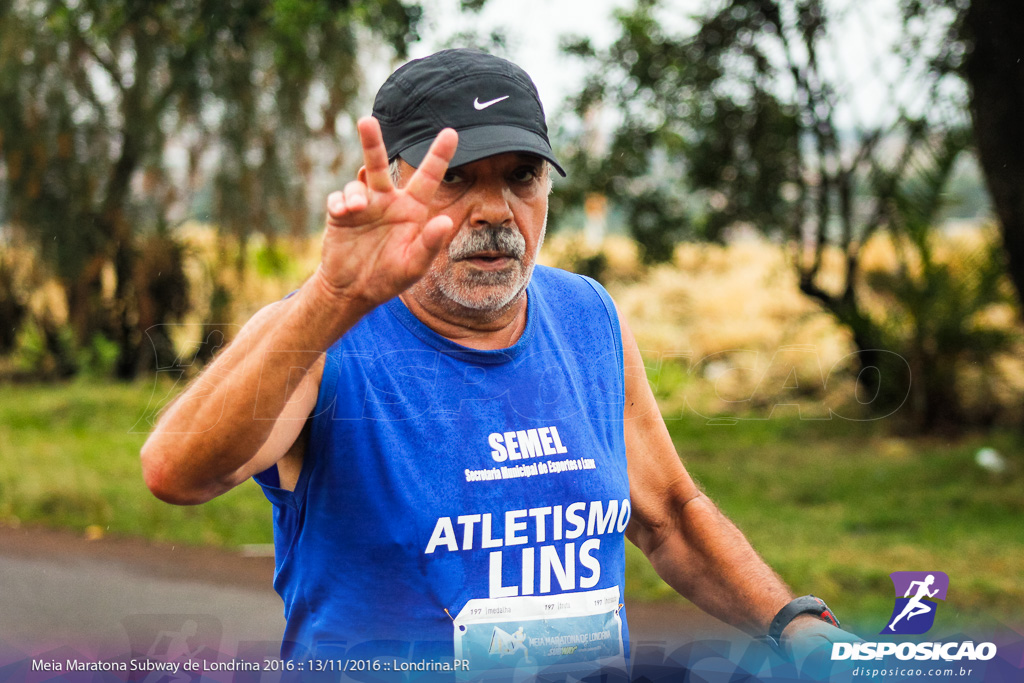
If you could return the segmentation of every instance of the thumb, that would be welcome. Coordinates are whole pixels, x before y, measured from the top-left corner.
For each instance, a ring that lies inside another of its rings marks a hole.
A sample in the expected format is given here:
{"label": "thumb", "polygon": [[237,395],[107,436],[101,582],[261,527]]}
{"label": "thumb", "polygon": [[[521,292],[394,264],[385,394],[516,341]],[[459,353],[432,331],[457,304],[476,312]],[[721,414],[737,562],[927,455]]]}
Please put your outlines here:
{"label": "thumb", "polygon": [[409,247],[408,256],[410,270],[418,274],[422,274],[427,270],[449,234],[453,232],[454,226],[452,219],[444,215],[439,215],[428,221],[421,230],[417,238]]}

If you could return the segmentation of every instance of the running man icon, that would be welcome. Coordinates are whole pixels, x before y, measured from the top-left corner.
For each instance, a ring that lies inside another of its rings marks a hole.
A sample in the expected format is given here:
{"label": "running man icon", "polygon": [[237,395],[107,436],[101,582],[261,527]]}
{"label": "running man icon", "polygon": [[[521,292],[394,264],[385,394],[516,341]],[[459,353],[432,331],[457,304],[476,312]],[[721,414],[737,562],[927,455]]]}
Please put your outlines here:
{"label": "running man icon", "polygon": [[934,600],[944,600],[949,582],[948,576],[943,572],[932,571],[928,572],[895,572],[891,575],[897,595],[896,602],[889,624],[881,633],[920,634],[929,630],[933,625],[937,604]]}
{"label": "running man icon", "polygon": [[909,597],[911,591],[917,586],[917,593],[906,605],[903,610],[889,625],[888,630],[893,631],[896,623],[905,616],[908,620],[916,616],[930,612],[934,609],[932,603],[923,603],[922,598],[927,597],[932,598],[938,593],[938,589],[929,592],[928,588],[933,584],[935,579],[933,574],[929,574],[924,581],[916,581],[911,583],[903,597]]}

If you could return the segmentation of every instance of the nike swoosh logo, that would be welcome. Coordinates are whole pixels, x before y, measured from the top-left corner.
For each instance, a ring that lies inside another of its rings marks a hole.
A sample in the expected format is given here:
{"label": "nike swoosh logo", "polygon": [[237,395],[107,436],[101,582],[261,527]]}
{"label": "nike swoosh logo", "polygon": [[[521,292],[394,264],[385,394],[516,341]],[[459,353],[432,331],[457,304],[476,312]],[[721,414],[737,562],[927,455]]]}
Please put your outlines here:
{"label": "nike swoosh logo", "polygon": [[509,96],[507,95],[485,102],[481,103],[478,98],[474,98],[474,108],[479,111],[485,109],[490,106],[497,103],[509,98]]}

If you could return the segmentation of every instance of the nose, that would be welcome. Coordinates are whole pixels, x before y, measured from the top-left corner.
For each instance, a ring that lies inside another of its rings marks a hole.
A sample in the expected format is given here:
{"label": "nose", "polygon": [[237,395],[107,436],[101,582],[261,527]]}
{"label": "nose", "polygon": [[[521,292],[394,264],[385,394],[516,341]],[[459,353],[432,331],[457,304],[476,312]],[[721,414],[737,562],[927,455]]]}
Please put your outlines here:
{"label": "nose", "polygon": [[511,191],[507,184],[498,179],[489,179],[485,182],[480,182],[474,190],[474,195],[470,216],[470,224],[474,227],[483,227],[488,225],[503,226],[511,226],[515,218],[509,201]]}

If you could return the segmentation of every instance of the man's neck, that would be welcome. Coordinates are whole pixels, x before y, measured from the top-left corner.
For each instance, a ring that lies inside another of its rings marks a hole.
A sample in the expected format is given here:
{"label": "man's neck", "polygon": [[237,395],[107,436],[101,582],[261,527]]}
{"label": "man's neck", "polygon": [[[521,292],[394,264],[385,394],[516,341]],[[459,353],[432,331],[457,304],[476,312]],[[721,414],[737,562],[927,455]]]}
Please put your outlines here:
{"label": "man's neck", "polygon": [[417,295],[413,288],[402,294],[400,298],[413,315],[433,331],[452,341],[472,349],[491,350],[508,348],[516,343],[524,331],[527,320],[527,293],[525,289],[511,302],[501,309],[494,311],[482,311],[459,306],[453,302],[437,302],[428,297]]}

